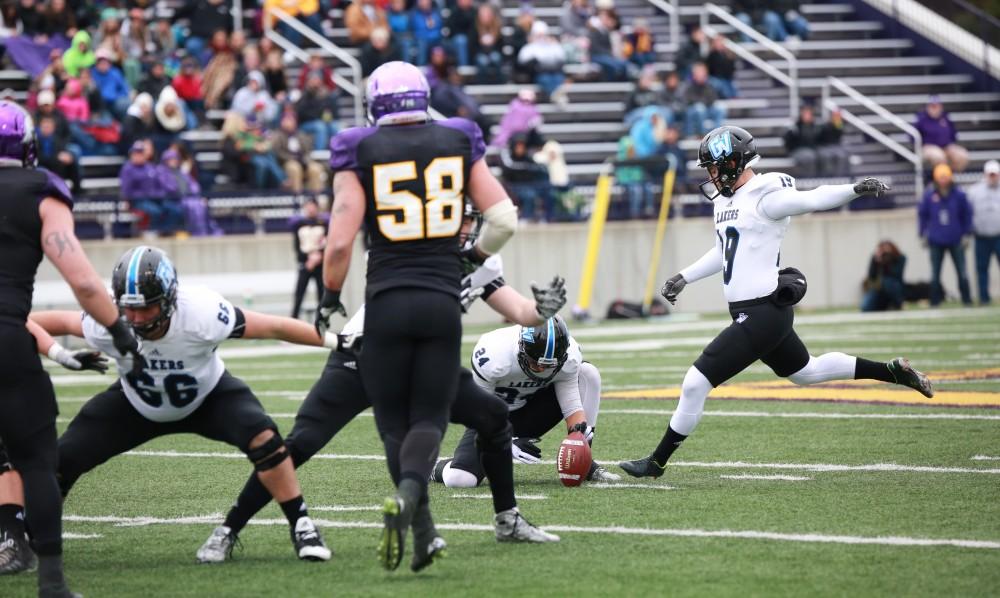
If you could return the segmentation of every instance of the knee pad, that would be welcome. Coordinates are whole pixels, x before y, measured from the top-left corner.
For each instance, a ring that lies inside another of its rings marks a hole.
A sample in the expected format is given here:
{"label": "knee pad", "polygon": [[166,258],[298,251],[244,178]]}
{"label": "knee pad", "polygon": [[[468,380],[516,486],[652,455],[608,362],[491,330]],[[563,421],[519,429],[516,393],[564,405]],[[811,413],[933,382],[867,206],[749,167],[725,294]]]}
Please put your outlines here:
{"label": "knee pad", "polygon": [[470,472],[452,467],[452,463],[449,462],[444,468],[442,472],[442,478],[446,486],[450,488],[473,488],[478,486],[481,481],[476,475]]}
{"label": "knee pad", "polygon": [[275,431],[272,437],[267,440],[260,446],[255,448],[251,448],[246,451],[246,456],[253,463],[255,471],[262,472],[267,471],[276,467],[290,456],[284,441],[278,432]]}
{"label": "knee pad", "polygon": [[481,431],[477,431],[476,444],[478,451],[483,453],[510,452],[513,432],[512,424],[505,418],[501,428],[490,433],[485,433]]}

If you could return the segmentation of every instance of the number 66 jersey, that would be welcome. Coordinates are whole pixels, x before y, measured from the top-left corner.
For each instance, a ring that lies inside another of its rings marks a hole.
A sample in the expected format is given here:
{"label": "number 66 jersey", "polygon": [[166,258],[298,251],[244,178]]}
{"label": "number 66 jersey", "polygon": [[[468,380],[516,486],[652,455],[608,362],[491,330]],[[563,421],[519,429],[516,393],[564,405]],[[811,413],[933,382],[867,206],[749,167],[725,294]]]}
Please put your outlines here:
{"label": "number 66 jersey", "polygon": [[465,198],[472,165],[484,156],[485,147],[478,124],[461,117],[406,125],[350,128],[332,138],[330,166],[333,172],[354,171],[366,194],[365,224],[370,243],[366,295],[369,299],[380,291],[396,287],[416,287],[453,293],[457,297],[460,291],[461,272],[457,237],[462,224]]}
{"label": "number 66 jersey", "polygon": [[216,351],[218,345],[227,338],[241,336],[243,331],[242,314],[219,294],[206,288],[178,285],[176,309],[171,317],[168,332],[159,340],[142,340],[141,352],[148,365],[138,376],[132,374],[132,359],[119,354],[108,331],[88,315],[83,316],[82,329],[87,343],[115,359],[123,392],[131,404],[143,417],[156,422],[170,422],[183,419],[196,410],[218,383],[226,367]]}

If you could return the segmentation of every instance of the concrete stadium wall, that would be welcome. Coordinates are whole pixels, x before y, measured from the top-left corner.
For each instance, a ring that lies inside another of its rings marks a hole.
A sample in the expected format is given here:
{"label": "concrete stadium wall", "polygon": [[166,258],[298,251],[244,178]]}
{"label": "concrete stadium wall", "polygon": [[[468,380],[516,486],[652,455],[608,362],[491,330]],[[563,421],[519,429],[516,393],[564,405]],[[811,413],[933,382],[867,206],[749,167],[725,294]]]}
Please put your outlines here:
{"label": "concrete stadium wall", "polygon": [[[915,210],[876,212],[817,214],[794,218],[782,248],[781,265],[795,265],[809,277],[809,291],[801,306],[811,308],[858,306],[861,294],[860,284],[875,246],[880,239],[892,239],[908,257],[905,275],[907,281],[929,280],[929,257],[918,240]],[[156,243],[172,255],[182,280],[215,288],[239,304],[251,303],[252,308],[278,313],[288,313],[296,274],[290,235],[270,235],[160,241]],[[587,236],[587,224],[524,225],[509,247],[503,251],[506,279],[515,288],[528,294],[531,281],[545,282],[557,273],[566,277],[571,306],[576,303]],[[605,231],[591,309],[593,316],[602,317],[615,297],[638,302],[642,297],[655,227],[655,222],[609,222]],[[714,235],[710,218],[670,220],[657,280],[657,291],[663,280],[702,255],[710,247]],[[721,274],[687,287],[675,310],[679,312],[720,312],[726,307],[721,288]],[[51,266],[44,261],[36,291],[36,308],[63,306],[72,302],[72,295]],[[122,241],[86,242],[85,249],[100,273],[108,277],[117,257],[136,242]],[[364,263],[359,244],[344,295],[348,309],[356,309],[362,303]],[[467,320],[471,322],[495,322],[497,316],[483,305],[477,305]],[[949,260],[942,275],[945,287],[955,294],[959,289]],[[994,264],[991,279],[993,296],[1000,296],[1000,274]],[[971,247],[967,253],[968,273],[975,289],[974,258]],[[305,306],[315,305],[311,288]]]}

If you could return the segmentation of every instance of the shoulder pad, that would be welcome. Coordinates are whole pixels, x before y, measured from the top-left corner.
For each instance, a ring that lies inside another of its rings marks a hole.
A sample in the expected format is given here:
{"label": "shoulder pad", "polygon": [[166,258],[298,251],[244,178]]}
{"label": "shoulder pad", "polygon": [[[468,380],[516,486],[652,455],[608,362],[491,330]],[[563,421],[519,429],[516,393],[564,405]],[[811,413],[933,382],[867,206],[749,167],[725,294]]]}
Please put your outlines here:
{"label": "shoulder pad", "polygon": [[454,117],[437,121],[436,124],[461,131],[467,136],[470,144],[469,166],[483,157],[485,153],[485,145],[481,129],[477,123],[468,119],[460,117]]}
{"label": "shoulder pad", "polygon": [[785,188],[795,188],[795,179],[791,176],[783,173],[775,172],[770,172],[757,175],[763,179],[757,186],[757,189],[762,195],[777,190]]}
{"label": "shoulder pad", "polygon": [[348,170],[357,170],[359,166],[357,160],[357,148],[361,141],[377,131],[372,127],[353,127],[340,132],[330,140],[330,167],[333,172]]}
{"label": "shoulder pad", "polygon": [[187,287],[179,284],[178,289],[177,306],[172,318],[171,326],[180,326],[184,333],[193,335],[200,340],[211,342],[219,342],[227,337],[232,328],[233,319],[235,315],[233,305],[216,291],[200,286]]}
{"label": "shoulder pad", "polygon": [[515,326],[497,330],[484,334],[474,348],[471,361],[475,372],[487,380],[494,381],[510,373],[512,365],[516,360],[517,346],[516,341],[511,340],[510,330],[520,328]]}

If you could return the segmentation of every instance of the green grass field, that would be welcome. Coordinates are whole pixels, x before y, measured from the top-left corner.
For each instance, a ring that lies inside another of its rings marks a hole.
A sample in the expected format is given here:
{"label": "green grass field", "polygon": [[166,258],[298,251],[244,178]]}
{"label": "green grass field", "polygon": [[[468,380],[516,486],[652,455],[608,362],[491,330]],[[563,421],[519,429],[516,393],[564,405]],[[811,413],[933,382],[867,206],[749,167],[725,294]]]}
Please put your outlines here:
{"label": "green grass field", "polygon": [[[353,423],[299,473],[307,501],[335,556],[329,564],[296,561],[280,511],[271,505],[242,534],[244,549],[222,566],[197,565],[193,555],[234,499],[251,467],[228,446],[191,436],[163,437],[84,476],[65,503],[66,563],[71,586],[89,597],[431,595],[811,596],[816,595],[990,596],[1000,595],[1000,332],[1000,310],[910,311],[870,317],[844,313],[799,314],[797,330],[814,355],[835,349],[880,360],[906,354],[918,368],[936,374],[940,399],[925,401],[915,392],[881,385],[834,384],[800,390],[757,365],[717,392],[708,402],[706,416],[660,479],[601,487],[562,488],[551,463],[562,434],[553,432],[542,441],[545,464],[514,467],[523,512],[534,522],[563,536],[560,544],[539,546],[497,544],[492,535],[492,511],[487,489],[454,490],[432,485],[433,512],[449,544],[449,558],[420,574],[382,572],[373,556],[381,519],[376,507],[391,490],[370,412]],[[593,453],[613,470],[617,460],[647,455],[665,429],[683,372],[725,322],[719,316],[699,319],[573,327],[586,357],[602,370],[605,396]],[[222,350],[230,370],[250,383],[284,432],[326,357],[320,352],[293,354],[273,345],[234,341]],[[74,375],[52,368],[65,426],[86,400],[111,378]],[[32,596],[34,575],[0,579],[0,597]],[[461,431],[451,427],[441,454],[449,454]],[[466,330],[466,356],[482,328]]]}

